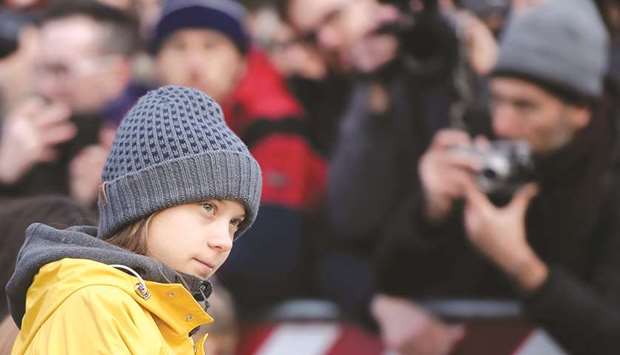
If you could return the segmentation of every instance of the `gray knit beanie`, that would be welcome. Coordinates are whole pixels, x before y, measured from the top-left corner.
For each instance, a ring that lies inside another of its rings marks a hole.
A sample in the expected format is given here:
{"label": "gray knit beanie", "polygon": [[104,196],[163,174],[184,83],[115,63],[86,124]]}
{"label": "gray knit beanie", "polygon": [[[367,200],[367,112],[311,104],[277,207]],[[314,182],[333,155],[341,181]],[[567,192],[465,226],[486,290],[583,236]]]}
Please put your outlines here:
{"label": "gray knit beanie", "polygon": [[255,220],[259,205],[261,189],[261,175],[259,166],[242,141],[225,124],[220,106],[211,98],[198,90],[175,86],[166,86],[150,92],[143,96],[124,118],[116,134],[112,149],[103,169],[103,192],[98,200],[100,217],[98,237],[106,239],[124,227],[150,215],[155,212],[172,206],[215,198],[236,200],[242,203],[246,210],[246,218],[236,235],[243,233]]}
{"label": "gray knit beanie", "polygon": [[573,93],[586,98],[596,98],[601,96],[603,89],[603,79],[607,69],[608,55],[608,36],[603,22],[592,0],[546,0],[541,4],[512,17],[503,35],[500,47],[498,61],[492,75],[520,75]]}

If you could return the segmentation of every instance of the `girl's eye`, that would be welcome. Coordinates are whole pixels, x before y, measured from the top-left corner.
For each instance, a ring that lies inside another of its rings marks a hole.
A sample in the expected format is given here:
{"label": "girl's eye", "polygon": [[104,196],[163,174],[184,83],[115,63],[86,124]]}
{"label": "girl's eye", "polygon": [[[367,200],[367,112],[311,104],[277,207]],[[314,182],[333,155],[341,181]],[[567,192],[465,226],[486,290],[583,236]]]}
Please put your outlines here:
{"label": "girl's eye", "polygon": [[231,220],[231,225],[236,228],[240,228],[239,227],[243,221],[242,219],[235,219]]}
{"label": "girl's eye", "polygon": [[206,203],[202,204],[203,209],[210,215],[213,215],[215,212],[215,206],[211,203]]}

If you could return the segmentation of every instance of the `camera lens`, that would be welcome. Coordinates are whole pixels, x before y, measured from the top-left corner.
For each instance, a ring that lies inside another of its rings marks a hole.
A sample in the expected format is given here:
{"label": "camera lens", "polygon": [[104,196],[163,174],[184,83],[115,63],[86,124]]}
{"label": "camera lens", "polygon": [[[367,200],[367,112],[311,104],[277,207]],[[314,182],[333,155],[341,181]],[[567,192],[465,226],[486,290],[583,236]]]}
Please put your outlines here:
{"label": "camera lens", "polygon": [[481,175],[485,178],[489,180],[494,180],[498,178],[498,175],[496,171],[486,168],[488,169],[484,169],[481,171]]}

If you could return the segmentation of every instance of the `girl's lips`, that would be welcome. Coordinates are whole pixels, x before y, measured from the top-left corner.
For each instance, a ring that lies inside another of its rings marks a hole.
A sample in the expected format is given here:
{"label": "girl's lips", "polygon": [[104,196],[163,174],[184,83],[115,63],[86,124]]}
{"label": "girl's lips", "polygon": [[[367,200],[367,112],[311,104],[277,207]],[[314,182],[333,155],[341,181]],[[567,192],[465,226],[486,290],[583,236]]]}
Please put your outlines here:
{"label": "girl's lips", "polygon": [[195,275],[201,278],[207,278],[212,275],[215,269],[210,263],[201,260],[197,258],[195,258],[191,259],[196,262],[196,265],[194,269]]}
{"label": "girl's lips", "polygon": [[214,265],[212,265],[212,264],[201,260],[196,258],[193,259],[195,260],[201,264],[211,269],[214,269]]}

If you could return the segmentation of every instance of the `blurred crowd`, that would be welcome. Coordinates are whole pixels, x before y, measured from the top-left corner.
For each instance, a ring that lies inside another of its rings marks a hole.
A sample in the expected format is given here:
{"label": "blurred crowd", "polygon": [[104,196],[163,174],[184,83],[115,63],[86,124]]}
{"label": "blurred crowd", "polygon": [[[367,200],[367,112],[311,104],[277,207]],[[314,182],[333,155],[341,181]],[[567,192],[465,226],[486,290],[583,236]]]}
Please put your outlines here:
{"label": "blurred crowd", "polygon": [[[620,106],[620,0],[308,0],[5,0],[0,8],[0,260],[3,287],[10,276],[26,227],[35,221],[57,225],[94,224],[102,170],[119,122],[139,97],[151,89],[170,84],[200,88],[221,104],[228,126],[243,139],[263,169],[263,190],[260,212],[252,230],[239,240],[218,275],[211,305],[216,322],[210,336],[212,354],[233,354],[241,324],[269,319],[277,307],[290,300],[319,299],[337,306],[336,319],[360,325],[379,335],[386,347],[400,354],[450,354],[467,335],[466,325],[448,320],[427,305],[445,300],[513,300],[522,306],[524,316],[572,354],[616,354],[620,346],[620,178],[617,174],[617,117]],[[10,334],[14,332],[2,291],[0,353],[8,353]],[[519,161],[518,143],[526,143],[527,163]]]}

